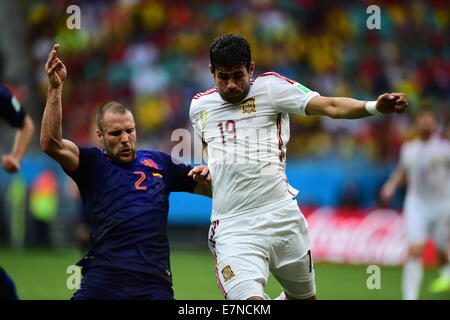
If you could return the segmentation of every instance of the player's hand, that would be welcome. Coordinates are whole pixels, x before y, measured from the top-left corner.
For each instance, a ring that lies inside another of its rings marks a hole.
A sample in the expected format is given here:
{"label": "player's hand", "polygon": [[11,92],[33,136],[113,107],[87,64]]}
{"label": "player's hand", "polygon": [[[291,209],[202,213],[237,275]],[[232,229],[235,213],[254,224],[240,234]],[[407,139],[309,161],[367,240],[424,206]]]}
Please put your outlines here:
{"label": "player's hand", "polygon": [[406,95],[403,93],[385,93],[378,97],[376,106],[377,110],[383,113],[391,113],[395,112],[399,113],[403,113],[408,106],[406,99]]}
{"label": "player's hand", "polygon": [[67,76],[67,70],[65,66],[58,56],[58,51],[60,47],[60,44],[55,44],[49,54],[47,61],[45,65],[45,70],[47,74],[49,81],[50,87],[55,89],[60,87],[66,78]]}
{"label": "player's hand", "polygon": [[380,203],[380,204],[384,206],[387,206],[392,198],[395,192],[395,187],[388,183],[387,182],[381,189],[379,197]]}
{"label": "player's hand", "polygon": [[2,166],[5,170],[6,171],[10,173],[14,173],[20,170],[20,163],[14,156],[7,154],[9,155],[4,155],[1,157],[2,165]]}
{"label": "player's hand", "polygon": [[211,175],[209,171],[209,169],[207,165],[199,165],[190,170],[191,171],[187,175],[193,177],[194,181],[198,182],[199,183],[206,184],[210,182],[211,180]]}

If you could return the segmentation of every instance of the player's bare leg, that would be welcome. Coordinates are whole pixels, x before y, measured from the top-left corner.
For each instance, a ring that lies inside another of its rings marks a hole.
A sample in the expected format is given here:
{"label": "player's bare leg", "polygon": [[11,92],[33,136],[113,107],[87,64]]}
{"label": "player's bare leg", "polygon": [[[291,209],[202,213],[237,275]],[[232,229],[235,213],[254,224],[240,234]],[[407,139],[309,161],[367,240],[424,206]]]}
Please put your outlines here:
{"label": "player's bare leg", "polygon": [[421,261],[424,248],[424,243],[414,244],[409,247],[409,256],[403,268],[402,281],[402,298],[405,300],[416,300],[419,296],[421,281],[422,281],[423,271],[422,261]]}

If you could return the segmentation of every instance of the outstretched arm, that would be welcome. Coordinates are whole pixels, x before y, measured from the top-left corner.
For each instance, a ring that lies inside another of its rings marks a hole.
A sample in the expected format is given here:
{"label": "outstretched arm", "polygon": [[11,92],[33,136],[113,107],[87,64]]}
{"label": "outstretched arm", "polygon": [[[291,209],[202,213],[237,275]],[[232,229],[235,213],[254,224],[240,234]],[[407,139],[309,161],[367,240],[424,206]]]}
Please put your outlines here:
{"label": "outstretched arm", "polygon": [[310,115],[325,115],[334,118],[338,118],[353,119],[365,117],[374,114],[383,114],[396,112],[401,113],[408,107],[405,94],[401,93],[386,93],[379,96],[377,100],[369,102],[343,97],[328,97],[316,96],[310,100],[306,107],[306,113]]}
{"label": "outstretched arm", "polygon": [[62,139],[62,93],[63,83],[67,75],[67,71],[65,66],[58,56],[59,44],[55,44],[49,55],[45,66],[45,70],[49,80],[49,85],[47,97],[47,101],[44,112],[42,121],[40,141],[41,149],[60,164],[65,170],[72,171],[78,169],[79,165],[79,149],[74,143],[68,140]]}
{"label": "outstretched arm", "polygon": [[17,172],[20,168],[20,163],[30,143],[34,130],[34,124],[30,116],[26,115],[23,120],[22,127],[17,131],[11,153],[6,155],[2,156],[2,165],[5,170],[12,173]]}

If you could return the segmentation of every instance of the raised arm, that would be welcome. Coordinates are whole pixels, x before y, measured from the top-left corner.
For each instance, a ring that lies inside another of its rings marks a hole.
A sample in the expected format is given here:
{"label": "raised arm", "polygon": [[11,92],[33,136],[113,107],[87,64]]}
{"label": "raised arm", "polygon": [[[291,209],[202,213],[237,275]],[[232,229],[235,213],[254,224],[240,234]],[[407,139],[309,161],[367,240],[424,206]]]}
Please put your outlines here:
{"label": "raised arm", "polygon": [[306,109],[306,113],[310,115],[325,115],[334,118],[338,118],[353,119],[365,117],[374,114],[384,114],[396,112],[401,113],[408,107],[405,94],[401,93],[384,93],[386,94],[380,95],[376,101],[363,101],[350,98],[340,97],[327,97],[317,96],[311,99],[307,105]]}
{"label": "raised arm", "polygon": [[40,140],[40,145],[42,150],[56,161],[65,169],[71,171],[78,169],[79,165],[79,148],[72,142],[68,140],[62,139],[62,93],[63,83],[67,75],[67,71],[65,66],[58,56],[59,44],[55,44],[48,57],[45,68],[49,81],[49,85],[47,97],[47,101],[44,112],[42,122]]}
{"label": "raised arm", "polygon": [[17,130],[17,131],[11,153],[6,155],[2,156],[2,165],[5,170],[12,173],[18,171],[20,168],[20,163],[30,143],[34,130],[34,124],[30,116],[26,115],[23,120],[23,123],[21,128]]}

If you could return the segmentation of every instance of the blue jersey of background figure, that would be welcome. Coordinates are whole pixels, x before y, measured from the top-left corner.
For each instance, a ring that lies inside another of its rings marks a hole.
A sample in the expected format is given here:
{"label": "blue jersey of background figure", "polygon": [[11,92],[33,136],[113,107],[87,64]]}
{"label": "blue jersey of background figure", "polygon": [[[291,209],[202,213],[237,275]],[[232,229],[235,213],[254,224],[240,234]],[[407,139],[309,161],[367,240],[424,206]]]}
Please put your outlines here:
{"label": "blue jersey of background figure", "polygon": [[130,164],[120,164],[111,160],[104,151],[97,148],[80,148],[80,166],[75,172],[65,172],[73,178],[79,187],[81,198],[86,210],[90,215],[91,227],[91,240],[89,253],[77,263],[83,267],[104,266],[137,271],[151,274],[171,284],[171,276],[169,258],[169,245],[166,232],[170,192],[177,191],[193,192],[196,182],[187,175],[192,167],[182,164],[174,164],[169,155],[156,151],[137,150],[136,159]]}
{"label": "blue jersey of background figure", "polygon": [[24,109],[22,108],[17,100],[5,86],[0,85],[0,118],[4,118],[11,126],[16,127],[22,127],[24,118],[26,113]]}

